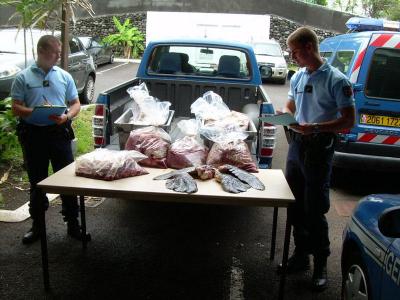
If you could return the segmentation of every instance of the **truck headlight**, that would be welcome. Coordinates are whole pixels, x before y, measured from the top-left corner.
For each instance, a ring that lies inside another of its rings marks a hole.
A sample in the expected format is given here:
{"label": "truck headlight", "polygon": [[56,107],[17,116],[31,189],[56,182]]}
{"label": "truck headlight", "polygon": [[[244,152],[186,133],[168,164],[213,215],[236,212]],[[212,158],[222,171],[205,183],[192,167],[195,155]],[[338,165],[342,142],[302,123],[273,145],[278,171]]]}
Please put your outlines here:
{"label": "truck headlight", "polygon": [[0,67],[0,78],[4,78],[13,76],[22,70],[17,66],[13,65],[5,65],[1,66]]}
{"label": "truck headlight", "polygon": [[275,66],[278,68],[287,68],[287,65],[284,63],[280,63],[279,65],[279,63]]}

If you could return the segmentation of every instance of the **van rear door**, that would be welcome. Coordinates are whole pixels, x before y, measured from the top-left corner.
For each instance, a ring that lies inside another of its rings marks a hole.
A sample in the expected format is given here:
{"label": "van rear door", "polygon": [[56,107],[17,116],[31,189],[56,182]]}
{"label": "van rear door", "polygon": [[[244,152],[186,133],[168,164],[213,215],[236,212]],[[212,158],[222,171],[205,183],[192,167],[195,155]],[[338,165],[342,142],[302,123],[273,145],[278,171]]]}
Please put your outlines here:
{"label": "van rear door", "polygon": [[[400,37],[400,33],[384,32],[372,34],[368,47],[360,52],[351,70],[350,79],[354,84],[356,107],[356,123],[351,132],[356,135],[358,142],[385,144],[387,145],[400,146]],[[382,154],[376,153],[376,155],[384,155]]]}

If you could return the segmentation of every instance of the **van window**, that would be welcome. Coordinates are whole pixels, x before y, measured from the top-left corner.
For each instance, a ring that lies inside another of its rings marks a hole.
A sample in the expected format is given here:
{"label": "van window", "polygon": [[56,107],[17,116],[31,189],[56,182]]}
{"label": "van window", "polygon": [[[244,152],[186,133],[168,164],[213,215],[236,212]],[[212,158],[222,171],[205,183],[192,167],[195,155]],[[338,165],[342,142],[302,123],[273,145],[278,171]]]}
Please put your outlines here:
{"label": "van window", "polygon": [[328,62],[331,56],[332,56],[332,52],[320,52],[321,57],[322,57],[328,60]]}
{"label": "van window", "polygon": [[368,75],[365,92],[366,96],[375,98],[400,99],[399,79],[400,77],[400,49],[379,48],[375,50],[372,58]]}
{"label": "van window", "polygon": [[244,79],[250,78],[250,74],[248,56],[245,52],[239,50],[213,47],[175,45],[177,46],[160,46],[155,48],[152,53],[147,69],[148,73],[166,74],[170,74],[186,76],[215,77],[224,77]]}
{"label": "van window", "polygon": [[335,67],[344,74],[346,74],[347,73],[351,62],[354,55],[354,51],[350,50],[345,50],[341,51],[337,51],[335,56],[332,62],[331,61],[331,65]]}

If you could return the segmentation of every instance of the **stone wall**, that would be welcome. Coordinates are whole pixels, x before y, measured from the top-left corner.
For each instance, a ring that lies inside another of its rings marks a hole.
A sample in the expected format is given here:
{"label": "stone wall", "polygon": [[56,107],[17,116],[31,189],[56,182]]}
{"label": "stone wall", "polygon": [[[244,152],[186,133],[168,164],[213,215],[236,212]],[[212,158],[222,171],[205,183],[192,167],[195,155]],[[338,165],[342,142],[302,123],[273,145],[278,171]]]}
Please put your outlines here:
{"label": "stone wall", "polygon": [[[116,29],[111,15],[105,15],[103,16],[97,16],[93,18],[89,17],[80,19],[76,22],[75,26],[72,26],[71,29],[74,34],[81,35],[97,36],[102,38],[110,34],[115,33]],[[280,43],[283,50],[286,50],[286,39],[289,34],[302,25],[302,24],[297,23],[277,16],[271,15],[270,34],[270,38],[276,39]],[[145,36],[146,32],[146,12],[139,12],[135,13],[129,13],[116,15],[122,23],[126,18],[130,18],[132,22]],[[336,35],[337,33],[316,28],[313,28],[316,32],[320,40],[330,36]],[[121,49],[116,49],[118,56],[121,52]]]}

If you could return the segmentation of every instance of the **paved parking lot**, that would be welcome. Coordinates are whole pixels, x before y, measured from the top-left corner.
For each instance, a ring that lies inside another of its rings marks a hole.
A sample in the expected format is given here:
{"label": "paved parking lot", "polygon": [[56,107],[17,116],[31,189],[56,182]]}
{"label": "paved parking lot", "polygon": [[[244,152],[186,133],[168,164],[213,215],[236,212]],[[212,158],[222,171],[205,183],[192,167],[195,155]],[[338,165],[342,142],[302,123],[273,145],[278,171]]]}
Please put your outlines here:
{"label": "paved parking lot", "polygon": [[[277,256],[274,262],[269,261],[270,236],[272,220],[272,209],[185,204],[146,202],[112,199],[105,199],[99,206],[87,208],[87,225],[93,240],[89,243],[87,251],[83,251],[80,243],[66,237],[66,227],[61,218],[59,201],[53,202],[47,214],[50,277],[52,289],[47,295],[43,290],[40,251],[40,242],[30,246],[21,245],[22,234],[30,228],[30,220],[18,223],[0,223],[0,299],[92,299],[96,298],[171,299],[276,299],[279,279],[275,272],[275,268],[281,257],[283,243],[285,212],[281,209],[279,214],[278,229]],[[331,192],[332,204],[328,214],[332,252],[328,265],[330,288],[319,294],[310,291],[311,273],[287,277],[286,299],[340,299],[340,260],[341,234],[349,215],[361,196],[373,192],[389,192],[395,179],[391,174],[349,171],[341,174]],[[132,64],[117,63],[100,67],[97,72],[96,93],[133,77],[136,65]],[[280,127],[273,167],[284,169],[287,144]],[[267,83],[267,91],[277,106],[286,99],[287,87]]]}

